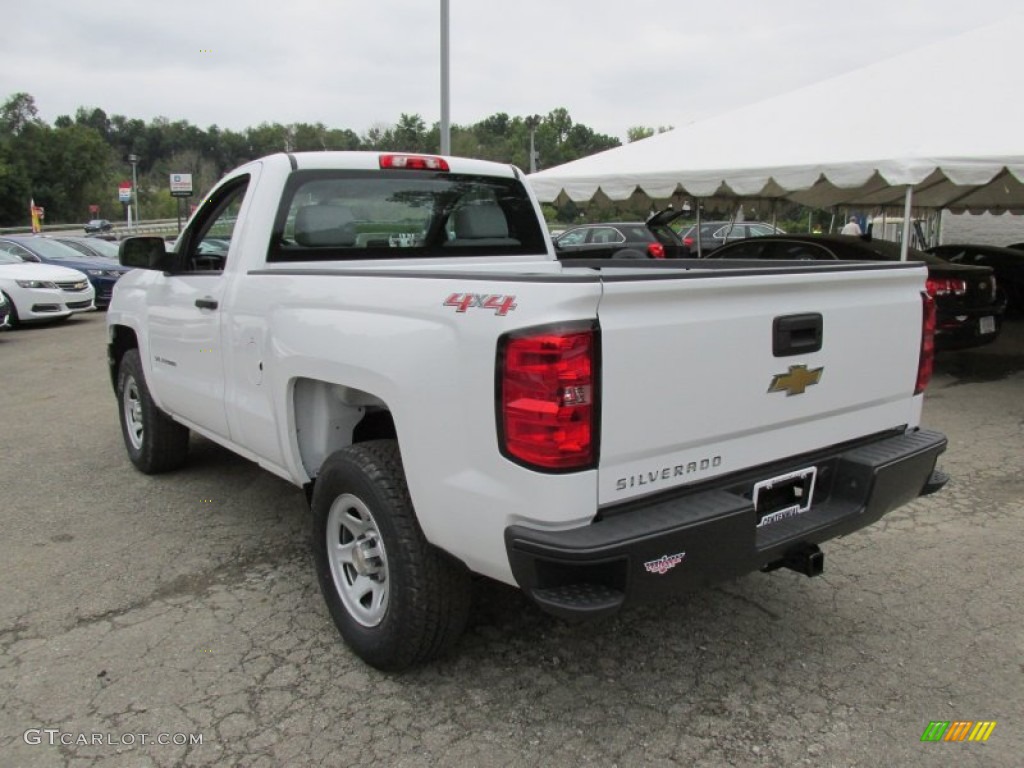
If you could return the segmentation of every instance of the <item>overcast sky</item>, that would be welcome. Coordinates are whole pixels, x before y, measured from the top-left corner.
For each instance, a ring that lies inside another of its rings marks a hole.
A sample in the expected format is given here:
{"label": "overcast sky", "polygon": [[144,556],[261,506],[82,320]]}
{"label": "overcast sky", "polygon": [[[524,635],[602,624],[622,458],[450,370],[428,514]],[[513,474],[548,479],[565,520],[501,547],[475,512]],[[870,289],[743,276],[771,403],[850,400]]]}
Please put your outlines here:
{"label": "overcast sky", "polygon": [[[31,93],[46,122],[85,106],[147,120],[160,116],[237,130],[264,122],[317,122],[362,133],[373,125],[394,124],[402,113],[419,113],[429,125],[440,120],[440,0],[173,0],[164,3],[151,0],[38,0],[4,4],[0,99],[21,91]],[[574,121],[622,139],[631,125],[678,125],[821,80],[1000,19],[1017,10],[1020,0],[854,0],[720,0],[714,3],[661,0],[450,0],[451,121],[469,125],[500,111],[523,116],[565,107]],[[970,94],[944,94],[941,82],[915,83],[910,109],[969,109]],[[850,99],[871,99],[868,92]]]}

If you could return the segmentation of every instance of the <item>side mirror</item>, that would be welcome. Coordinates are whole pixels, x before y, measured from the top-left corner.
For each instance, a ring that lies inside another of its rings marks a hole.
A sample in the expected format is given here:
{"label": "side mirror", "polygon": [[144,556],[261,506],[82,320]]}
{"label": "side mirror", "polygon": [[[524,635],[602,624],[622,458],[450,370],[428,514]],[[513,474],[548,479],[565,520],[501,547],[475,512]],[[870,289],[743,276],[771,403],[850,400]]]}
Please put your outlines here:
{"label": "side mirror", "polygon": [[41,259],[34,254],[25,253],[21,255],[22,260],[26,262],[37,263],[41,263]]}
{"label": "side mirror", "polygon": [[557,238],[553,238],[553,244],[556,250],[563,250],[564,246]]}
{"label": "side mirror", "polygon": [[175,264],[175,253],[167,253],[165,241],[161,238],[153,236],[140,236],[124,239],[119,246],[119,261],[123,266],[135,268],[156,270],[166,272],[173,271]]}

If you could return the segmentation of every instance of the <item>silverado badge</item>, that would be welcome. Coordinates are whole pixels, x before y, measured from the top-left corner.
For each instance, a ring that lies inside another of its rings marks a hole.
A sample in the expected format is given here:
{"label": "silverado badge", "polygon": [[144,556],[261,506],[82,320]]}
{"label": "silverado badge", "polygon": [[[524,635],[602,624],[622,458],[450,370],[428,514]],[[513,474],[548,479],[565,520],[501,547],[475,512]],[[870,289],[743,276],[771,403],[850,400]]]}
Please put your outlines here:
{"label": "silverado badge", "polygon": [[769,393],[785,391],[788,396],[803,394],[808,386],[816,385],[821,379],[823,367],[809,370],[806,365],[789,366],[788,372],[774,375],[768,391]]}

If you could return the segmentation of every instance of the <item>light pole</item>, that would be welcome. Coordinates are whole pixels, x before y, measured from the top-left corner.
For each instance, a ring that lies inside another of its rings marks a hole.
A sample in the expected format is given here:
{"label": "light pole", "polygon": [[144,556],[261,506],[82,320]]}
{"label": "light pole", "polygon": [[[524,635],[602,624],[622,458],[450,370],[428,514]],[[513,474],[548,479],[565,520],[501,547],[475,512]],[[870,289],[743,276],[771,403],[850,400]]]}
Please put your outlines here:
{"label": "light pole", "polygon": [[137,227],[140,216],[138,198],[137,173],[137,165],[139,160],[139,156],[133,153],[128,155],[127,159],[132,167],[132,179],[135,213],[134,222],[134,226]]}
{"label": "light pole", "polygon": [[541,118],[538,114],[525,118],[525,124],[529,131],[530,140],[529,155],[529,171],[531,174],[536,172],[535,132],[541,121]]}
{"label": "light pole", "polygon": [[449,56],[449,0],[441,0],[441,110],[440,133],[440,154],[445,155],[451,155],[450,124]]}

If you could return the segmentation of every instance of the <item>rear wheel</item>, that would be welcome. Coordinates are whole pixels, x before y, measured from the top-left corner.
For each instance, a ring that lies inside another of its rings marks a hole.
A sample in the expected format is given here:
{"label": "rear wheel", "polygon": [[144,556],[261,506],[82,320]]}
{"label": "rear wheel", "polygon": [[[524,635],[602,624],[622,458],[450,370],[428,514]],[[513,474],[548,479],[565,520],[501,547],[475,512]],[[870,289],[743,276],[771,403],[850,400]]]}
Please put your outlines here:
{"label": "rear wheel", "polygon": [[137,349],[129,349],[122,357],[118,371],[117,390],[122,434],[130,460],[141,471],[147,474],[156,474],[177,468],[186,460],[190,430],[174,421],[159,409],[150,396]]}
{"label": "rear wheel", "polygon": [[325,461],[315,485],[312,499],[314,560],[320,586],[333,620],[345,641],[366,663],[383,670],[396,671],[431,660],[449,650],[461,634],[468,617],[471,590],[468,572],[426,541],[413,510],[396,441],[377,440],[353,445],[336,452]]}
{"label": "rear wheel", "polygon": [[635,249],[626,248],[618,251],[613,254],[613,258],[618,259],[645,259],[649,258],[648,255]]}

